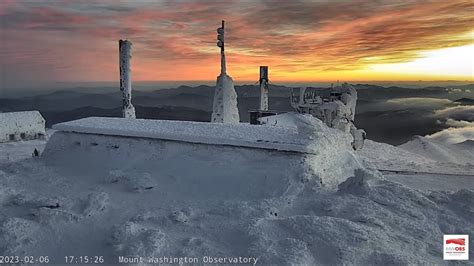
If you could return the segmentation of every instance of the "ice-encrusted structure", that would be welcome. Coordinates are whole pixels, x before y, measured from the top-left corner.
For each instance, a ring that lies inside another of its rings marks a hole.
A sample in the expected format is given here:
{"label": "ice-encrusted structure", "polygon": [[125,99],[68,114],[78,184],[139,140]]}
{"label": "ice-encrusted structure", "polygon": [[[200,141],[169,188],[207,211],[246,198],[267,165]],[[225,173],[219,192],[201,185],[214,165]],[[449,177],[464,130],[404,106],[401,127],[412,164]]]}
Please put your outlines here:
{"label": "ice-encrusted structure", "polygon": [[[310,115],[292,114],[285,114],[286,119],[291,120],[294,126],[254,126],[247,124],[202,123],[196,122],[156,120],[109,118],[100,117],[87,118],[55,125],[54,129],[59,130],[51,138],[45,150],[44,155],[56,153],[59,147],[65,145],[70,146],[67,150],[79,148],[74,145],[74,139],[78,138],[82,139],[81,143],[86,149],[93,143],[97,143],[99,147],[114,146],[112,139],[116,139],[117,143],[125,142],[134,142],[143,151],[137,152],[152,156],[162,154],[175,154],[177,149],[187,156],[194,153],[196,158],[204,157],[200,151],[212,148],[221,157],[228,153],[227,170],[252,164],[254,158],[261,157],[265,162],[261,170],[270,172],[272,168],[278,168],[283,164],[322,185],[329,187],[334,187],[348,177],[353,174],[354,169],[360,166],[350,148],[351,136],[339,130],[329,128],[320,121]],[[194,168],[205,169],[211,167],[207,160],[199,161]],[[242,178],[230,171],[226,175],[236,179]],[[234,165],[238,157],[242,157],[240,164]],[[173,165],[171,161],[163,161],[164,165]],[[162,167],[153,171],[165,171]],[[152,165],[160,165],[157,160]],[[121,163],[114,161],[119,168]],[[147,143],[141,146],[140,142]]]}
{"label": "ice-encrusted structure", "polygon": [[356,128],[354,124],[356,103],[357,101],[357,92],[355,88],[349,84],[343,83],[342,85],[329,88],[300,88],[298,93],[292,92],[291,104],[294,109],[301,113],[308,113],[318,118],[330,127],[339,129],[352,135],[353,139],[352,145],[354,149],[362,148],[365,137],[365,131]]}
{"label": "ice-encrusted structure", "polygon": [[211,122],[222,123],[239,123],[240,119],[237,104],[237,95],[235,91],[232,78],[226,73],[226,64],[224,46],[224,20],[222,23],[222,27],[217,29],[218,34],[218,41],[217,45],[221,48],[221,73],[217,78],[215,91],[213,105],[213,110],[211,118]]}
{"label": "ice-encrusted structure", "polygon": [[0,113],[0,142],[4,142],[22,140],[28,140],[40,138],[45,136],[45,121],[41,114],[37,111],[25,111],[21,112],[14,112]]}
{"label": "ice-encrusted structure", "polygon": [[224,123],[239,123],[240,120],[238,111],[237,102],[237,95],[235,91],[232,78],[225,73],[221,73],[221,75],[217,78],[215,94],[214,95],[213,110],[211,120],[211,122]]}
{"label": "ice-encrusted structure", "polygon": [[120,80],[120,89],[123,95],[123,103],[122,112],[124,118],[134,118],[136,117],[135,113],[135,109],[131,102],[132,85],[131,84],[131,62],[130,64],[131,57],[131,53],[132,43],[127,40],[119,40],[119,48]]}

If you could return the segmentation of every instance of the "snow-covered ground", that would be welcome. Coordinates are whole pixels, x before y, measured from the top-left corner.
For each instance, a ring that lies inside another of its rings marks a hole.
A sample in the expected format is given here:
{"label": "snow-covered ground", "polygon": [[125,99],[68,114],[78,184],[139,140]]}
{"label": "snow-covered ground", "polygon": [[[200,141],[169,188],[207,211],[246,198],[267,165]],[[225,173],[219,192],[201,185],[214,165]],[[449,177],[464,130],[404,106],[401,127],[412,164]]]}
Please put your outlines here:
{"label": "snow-covered ground", "polygon": [[32,157],[35,147],[39,151],[43,150],[46,144],[46,140],[37,139],[37,140],[24,141],[14,142],[0,143],[0,163],[15,161]]}
{"label": "snow-covered ground", "polygon": [[[312,138],[324,149],[333,144],[332,154],[313,154],[313,161],[297,152],[223,145],[183,142],[140,137],[110,136],[69,132],[56,132],[41,157],[31,158],[32,149],[37,143],[0,144],[0,153],[11,153],[12,148],[18,155],[2,158],[0,165],[0,254],[49,256],[52,262],[63,263],[66,255],[104,256],[106,263],[116,263],[119,256],[166,257],[196,257],[201,264],[205,257],[248,258],[248,264],[266,265],[283,264],[355,264],[359,265],[418,264],[442,264],[442,234],[450,233],[474,235],[474,194],[472,184],[472,165],[441,162],[394,146],[368,141],[363,149],[355,154],[350,147],[350,139],[338,146],[340,136],[324,134],[328,129],[313,121],[304,118],[294,121],[299,137]],[[351,169],[352,173],[337,184],[321,185],[321,176],[332,177],[345,175]],[[391,171],[403,170],[438,174],[401,173],[389,172],[384,177],[376,168]],[[236,136],[240,134],[238,127],[233,127]]]}
{"label": "snow-covered ground", "polygon": [[46,134],[44,139],[38,139],[26,141],[18,141],[12,142],[0,143],[0,163],[13,162],[23,159],[31,158],[35,149],[42,153],[46,145],[48,138],[56,131],[51,129],[47,129]]}
{"label": "snow-covered ground", "polygon": [[425,137],[416,136],[413,140],[403,144],[399,146],[399,147],[411,152],[433,160],[439,162],[448,162],[458,164],[470,164],[474,166],[474,146],[471,144],[474,142],[469,140],[462,143],[456,144],[448,144],[444,142],[440,142],[433,139],[429,139]]}
{"label": "snow-covered ground", "polygon": [[[374,167],[383,173],[386,179],[404,184],[409,187],[427,191],[431,190],[436,191],[456,191],[464,188],[474,190],[474,155],[465,148],[465,144],[461,145],[455,144],[451,145],[443,144],[421,137],[417,137],[413,140],[397,147],[387,144],[367,140],[363,148],[357,153],[369,168]],[[435,146],[439,149],[427,152],[422,145],[418,146],[420,139],[429,147]],[[444,155],[450,154],[450,157]]]}
{"label": "snow-covered ground", "polygon": [[[453,144],[449,147],[438,144],[431,140],[425,139],[431,145],[439,147],[439,150],[430,153],[423,150],[419,150],[411,146],[411,142],[406,143],[398,147],[383,143],[367,140],[363,148],[358,153],[363,160],[373,163],[378,170],[398,171],[432,173],[470,175],[474,175],[474,155],[464,152]],[[459,160],[455,162],[452,157],[447,160],[442,155],[450,153],[454,156],[456,148],[458,150],[457,155]]]}

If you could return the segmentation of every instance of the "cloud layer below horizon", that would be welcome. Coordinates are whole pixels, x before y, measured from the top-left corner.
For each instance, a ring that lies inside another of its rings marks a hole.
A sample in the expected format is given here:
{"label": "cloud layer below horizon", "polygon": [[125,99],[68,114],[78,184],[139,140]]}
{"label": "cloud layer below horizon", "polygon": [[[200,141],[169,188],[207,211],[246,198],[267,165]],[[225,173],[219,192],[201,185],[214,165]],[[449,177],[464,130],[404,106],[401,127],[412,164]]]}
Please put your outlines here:
{"label": "cloud layer below horizon", "polygon": [[412,62],[422,57],[424,52],[446,48],[473,45],[474,4],[471,0],[439,1],[273,1],[51,1],[23,1],[3,0],[0,4],[0,70],[2,86],[12,86],[24,83],[66,81],[107,81],[116,80],[118,75],[117,52],[119,39],[129,39],[134,43],[133,74],[134,80],[213,80],[218,73],[219,49],[215,46],[216,30],[222,18],[226,20],[226,38],[229,70],[234,79],[258,80],[258,65],[269,65],[271,76],[274,80],[329,80],[337,78],[343,80],[425,78],[436,78],[428,73],[414,76],[407,73],[370,71],[370,66]]}
{"label": "cloud layer below horizon", "polygon": [[474,106],[456,106],[454,107],[448,107],[441,109],[435,110],[433,116],[439,119],[437,123],[443,123],[449,127],[440,131],[426,136],[426,137],[445,143],[450,144],[454,144],[463,142],[467,140],[474,140]]}

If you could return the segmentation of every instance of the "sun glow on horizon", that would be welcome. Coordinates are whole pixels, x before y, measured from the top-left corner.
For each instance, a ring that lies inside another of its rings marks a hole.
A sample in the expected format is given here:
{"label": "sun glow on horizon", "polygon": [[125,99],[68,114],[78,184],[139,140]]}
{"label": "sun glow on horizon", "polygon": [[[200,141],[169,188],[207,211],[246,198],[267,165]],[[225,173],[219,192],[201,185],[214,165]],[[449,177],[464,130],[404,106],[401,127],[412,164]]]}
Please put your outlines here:
{"label": "sun glow on horizon", "polygon": [[[368,57],[363,59],[361,65],[361,69],[352,70],[330,71],[296,71],[292,73],[274,73],[274,80],[289,81],[333,81],[337,80],[352,81],[365,81],[369,80],[380,81],[384,80],[401,81],[436,80],[440,81],[445,80],[474,81],[474,44],[420,52],[419,58],[408,62],[380,64],[376,61],[383,61],[383,56],[377,57]],[[474,35],[474,31],[468,34]]]}
{"label": "sun glow on horizon", "polygon": [[474,45],[467,45],[465,46],[453,47],[437,50],[421,52],[421,57],[410,62],[389,64],[376,64],[369,66],[369,69],[375,73],[392,73],[396,76],[402,75],[439,78],[444,78],[468,79],[472,80],[474,77]]}

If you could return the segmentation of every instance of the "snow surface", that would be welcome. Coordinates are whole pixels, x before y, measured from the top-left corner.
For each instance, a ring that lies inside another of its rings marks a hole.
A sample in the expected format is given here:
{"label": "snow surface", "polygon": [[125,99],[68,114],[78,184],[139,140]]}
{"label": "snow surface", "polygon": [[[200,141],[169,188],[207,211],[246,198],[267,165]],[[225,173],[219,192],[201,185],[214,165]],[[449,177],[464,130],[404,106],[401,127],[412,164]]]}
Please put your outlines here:
{"label": "snow surface", "polygon": [[432,191],[456,191],[462,189],[468,189],[474,191],[474,175],[450,174],[422,173],[395,173],[384,173],[385,178],[405,185],[409,187],[414,188],[419,190]]}
{"label": "snow surface", "polygon": [[15,161],[32,157],[35,148],[41,153],[46,145],[46,140],[36,139],[38,140],[22,141],[16,142],[0,143],[0,163]]}
{"label": "snow surface", "polygon": [[[474,175],[474,165],[470,164],[463,164],[461,160],[454,164],[451,160],[444,160],[440,157],[439,160],[435,160],[428,154],[422,154],[411,152],[403,148],[404,145],[397,147],[387,144],[375,142],[367,139],[363,148],[357,151],[358,154],[364,161],[369,162],[376,168],[380,170],[403,171],[411,171],[429,173],[451,174],[468,175]],[[451,146],[452,152],[457,148]],[[459,154],[462,153],[461,149],[457,149]],[[474,158],[470,156],[471,162],[472,162]]]}
{"label": "snow surface", "polygon": [[[331,159],[328,154],[304,154],[315,157],[315,164],[333,163],[325,171],[327,175],[341,175],[340,168],[353,169],[351,177],[339,181],[338,188],[321,186],[317,181],[320,174],[308,171],[310,161],[299,158],[303,153],[179,141],[150,138],[116,136],[66,132],[55,132],[41,157],[0,164],[0,254],[33,255],[49,255],[52,262],[64,263],[64,255],[96,254],[105,256],[106,263],[116,263],[118,256],[196,256],[202,261],[202,256],[223,257],[254,257],[259,265],[323,265],[345,264],[368,265],[417,264],[447,264],[442,258],[442,234],[474,234],[474,191],[466,189],[451,191],[432,191],[428,189],[414,189],[389,179],[371,168],[387,159],[395,169],[397,162],[409,167],[408,155],[417,166],[433,161],[389,145],[371,143],[358,152],[360,159],[344,156],[353,152],[350,146],[340,145]],[[303,116],[293,121],[299,130],[317,139],[328,138],[328,144],[336,142],[337,135],[317,135],[326,130],[326,126]],[[474,248],[471,244],[469,253],[473,254]]]}
{"label": "snow surface", "polygon": [[399,146],[401,148],[416,154],[422,155],[424,157],[429,158],[435,161],[444,162],[448,162],[460,164],[470,164],[474,166],[474,147],[466,147],[469,142],[466,142],[467,145],[460,145],[454,146],[449,144],[424,137],[420,136],[417,136],[412,140]]}

